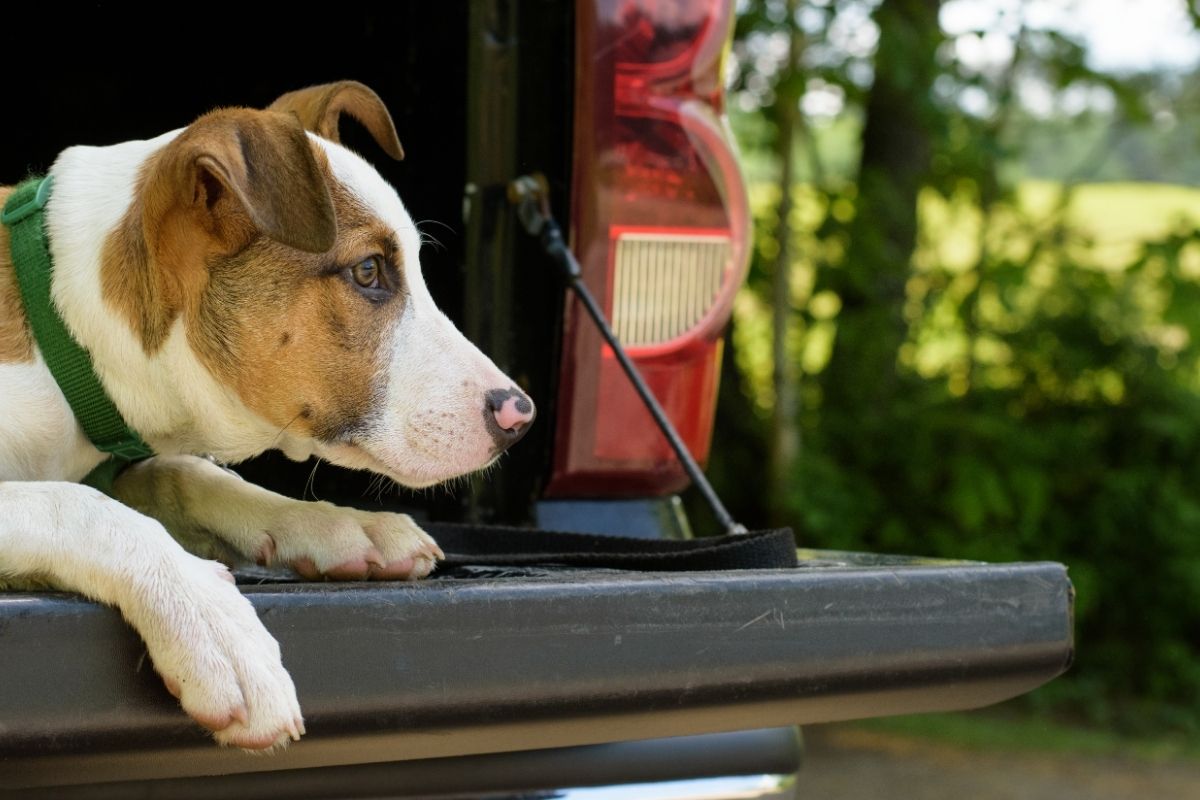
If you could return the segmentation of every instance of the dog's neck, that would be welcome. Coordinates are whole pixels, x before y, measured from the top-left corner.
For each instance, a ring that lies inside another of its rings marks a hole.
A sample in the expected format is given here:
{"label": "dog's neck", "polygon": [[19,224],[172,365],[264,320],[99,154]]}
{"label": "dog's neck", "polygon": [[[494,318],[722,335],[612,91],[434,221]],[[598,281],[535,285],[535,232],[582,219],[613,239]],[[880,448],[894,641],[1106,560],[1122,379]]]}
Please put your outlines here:
{"label": "dog's neck", "polygon": [[102,299],[101,262],[105,242],[130,210],[146,160],[181,132],[173,131],[151,140],[127,142],[107,147],[72,147],[62,153],[53,166],[54,192],[46,210],[46,223],[54,265],[53,299],[69,329],[92,356],[97,375],[127,423],[159,453],[206,453],[226,461],[238,461],[275,446],[295,457],[307,457],[307,445],[282,433],[247,411],[234,392],[218,383],[189,348],[182,322],[178,319],[163,346],[149,355],[126,318]]}

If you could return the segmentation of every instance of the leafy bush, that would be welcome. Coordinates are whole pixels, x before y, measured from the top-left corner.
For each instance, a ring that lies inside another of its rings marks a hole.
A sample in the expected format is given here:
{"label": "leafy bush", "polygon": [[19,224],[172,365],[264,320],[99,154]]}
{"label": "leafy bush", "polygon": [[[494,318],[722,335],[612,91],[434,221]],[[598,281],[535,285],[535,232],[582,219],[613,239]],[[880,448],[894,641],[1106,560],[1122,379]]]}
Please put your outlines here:
{"label": "leafy bush", "polygon": [[[748,301],[738,305],[740,371],[727,370],[721,414],[740,420],[738,436],[715,447],[714,475],[743,518],[765,524],[765,509],[779,506],[805,545],[1000,561],[1049,559],[1066,562],[1077,590],[1078,660],[1068,679],[1052,684],[1038,702],[1077,709],[1097,721],[1200,729],[1200,332],[1200,240],[1193,223],[1150,218],[1136,231],[1126,217],[1080,219],[1079,209],[1093,208],[1086,186],[1076,196],[1049,186],[1026,186],[1014,201],[982,212],[968,198],[922,198],[922,243],[906,293],[907,342],[898,355],[894,401],[883,407],[826,407],[821,359],[808,359],[801,424],[804,444],[788,497],[768,502],[748,491],[746,477],[766,434],[763,411],[772,401],[751,350],[761,346],[763,307]],[[795,297],[799,310],[798,359],[819,326],[839,322],[810,308],[822,290],[817,280],[800,280]],[[1153,205],[1154,189],[1130,185],[1121,189],[1125,206]],[[798,225],[794,235],[813,241],[829,236],[816,225]]]}

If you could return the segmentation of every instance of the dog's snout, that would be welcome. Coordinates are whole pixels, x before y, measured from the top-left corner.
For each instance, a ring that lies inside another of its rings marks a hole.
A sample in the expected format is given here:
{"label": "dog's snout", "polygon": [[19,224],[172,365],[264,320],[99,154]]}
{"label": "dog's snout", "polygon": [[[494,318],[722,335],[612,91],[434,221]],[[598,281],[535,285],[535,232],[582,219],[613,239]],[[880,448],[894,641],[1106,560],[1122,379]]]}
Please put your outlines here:
{"label": "dog's snout", "polygon": [[507,448],[524,436],[536,416],[536,409],[528,396],[516,389],[493,389],[485,394],[484,415],[486,424],[499,450]]}

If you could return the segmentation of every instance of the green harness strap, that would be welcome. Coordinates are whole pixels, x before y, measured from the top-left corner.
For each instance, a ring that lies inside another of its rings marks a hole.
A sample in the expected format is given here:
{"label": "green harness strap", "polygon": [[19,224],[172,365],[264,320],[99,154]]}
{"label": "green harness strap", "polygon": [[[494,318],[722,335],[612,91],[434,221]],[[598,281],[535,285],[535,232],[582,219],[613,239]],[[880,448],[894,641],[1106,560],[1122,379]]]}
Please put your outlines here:
{"label": "green harness strap", "polygon": [[27,318],[41,354],[85,433],[95,447],[112,455],[83,481],[107,492],[118,471],[131,462],[153,456],[151,448],[128,426],[100,383],[89,355],[71,335],[50,298],[53,266],[44,227],[44,209],[50,195],[52,179],[47,177],[25,180],[9,197],[0,216],[0,221],[9,228],[12,259]]}

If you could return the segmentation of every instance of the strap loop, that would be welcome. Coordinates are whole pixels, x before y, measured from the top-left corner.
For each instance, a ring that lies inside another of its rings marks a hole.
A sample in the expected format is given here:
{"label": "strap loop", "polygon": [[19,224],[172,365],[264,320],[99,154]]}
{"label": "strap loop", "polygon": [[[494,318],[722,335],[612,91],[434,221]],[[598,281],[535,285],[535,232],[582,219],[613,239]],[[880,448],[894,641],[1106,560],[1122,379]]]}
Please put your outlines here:
{"label": "strap loop", "polygon": [[43,209],[49,197],[52,181],[51,176],[47,176],[35,184],[33,180],[24,183],[13,193],[0,216],[0,223],[10,226]]}
{"label": "strap loop", "polygon": [[697,571],[739,569],[795,568],[798,562],[794,534],[788,528],[684,540],[660,540],[600,535],[555,532],[525,528],[432,522],[423,525],[448,555],[441,565],[445,568],[469,565],[507,566],[534,566],[557,565],[649,571]]}

